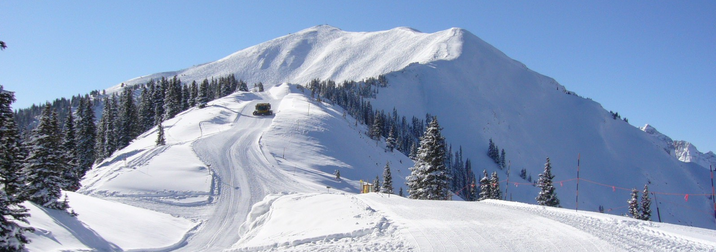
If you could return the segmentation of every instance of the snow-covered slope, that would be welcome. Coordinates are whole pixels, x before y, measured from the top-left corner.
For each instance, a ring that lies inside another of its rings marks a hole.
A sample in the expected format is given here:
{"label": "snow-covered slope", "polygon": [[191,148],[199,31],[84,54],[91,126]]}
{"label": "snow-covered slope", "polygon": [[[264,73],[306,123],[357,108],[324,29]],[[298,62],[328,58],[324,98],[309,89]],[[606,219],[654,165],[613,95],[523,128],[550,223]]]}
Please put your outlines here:
{"label": "snow-covered slope", "polygon": [[683,140],[675,141],[658,131],[651,125],[648,124],[643,127],[639,128],[643,131],[655,138],[655,144],[663,148],[665,152],[683,162],[688,162],[697,164],[707,169],[713,169],[716,165],[716,155],[711,151],[704,153],[700,152],[695,146],[688,142]]}

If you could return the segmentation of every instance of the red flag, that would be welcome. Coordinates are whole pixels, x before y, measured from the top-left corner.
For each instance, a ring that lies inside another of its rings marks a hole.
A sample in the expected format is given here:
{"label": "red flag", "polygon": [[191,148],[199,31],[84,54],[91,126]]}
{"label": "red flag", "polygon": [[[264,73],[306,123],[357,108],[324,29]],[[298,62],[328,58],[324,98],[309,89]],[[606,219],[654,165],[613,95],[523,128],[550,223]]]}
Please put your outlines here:
{"label": "red flag", "polygon": [[684,198],[686,202],[687,201],[688,201],[689,196],[687,193]]}
{"label": "red flag", "polygon": [[612,186],[613,192],[615,192],[615,186]]}

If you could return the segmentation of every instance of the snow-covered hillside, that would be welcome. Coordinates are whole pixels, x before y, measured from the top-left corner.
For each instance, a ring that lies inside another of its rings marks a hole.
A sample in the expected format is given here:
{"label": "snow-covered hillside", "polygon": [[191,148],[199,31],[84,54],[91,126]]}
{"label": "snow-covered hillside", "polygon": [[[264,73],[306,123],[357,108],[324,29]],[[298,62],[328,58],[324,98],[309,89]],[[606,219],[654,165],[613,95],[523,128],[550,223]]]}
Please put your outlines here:
{"label": "snow-covered hillside", "polygon": [[683,162],[688,162],[697,164],[707,169],[713,169],[716,165],[716,155],[711,151],[704,153],[700,152],[694,145],[686,141],[676,141],[658,131],[652,126],[647,124],[643,127],[639,128],[643,131],[655,138],[655,144],[663,148],[665,152]]}
{"label": "snow-covered hillside", "polygon": [[[448,246],[465,230],[477,242],[504,235],[511,243],[487,245],[499,250],[537,247],[552,250],[597,250],[603,247],[607,250],[714,250],[713,231],[630,220],[593,213],[601,206],[610,214],[624,215],[631,188],[642,188],[646,183],[658,198],[655,204],[664,222],[716,229],[708,170],[693,162],[682,162],[664,148],[654,137],[623,121],[615,119],[596,102],[573,94],[554,80],[529,69],[467,31],[455,28],[428,34],[405,28],[376,32],[346,32],[330,26],[317,26],[236,52],[224,59],[178,71],[149,75],[124,82],[129,85],[145,83],[151,78],[178,76],[185,82],[231,74],[250,83],[263,82],[268,92],[238,92],[212,102],[205,109],[192,108],[164,122],[167,145],[156,147],[156,126],[88,172],[79,193],[135,207],[116,218],[121,221],[146,211],[164,216],[148,230],[173,229],[164,237],[136,243],[111,234],[125,232],[129,225],[106,226],[94,221],[104,216],[91,211],[93,202],[72,199],[84,196],[70,193],[70,203],[80,213],[79,223],[52,225],[50,219],[63,219],[56,214],[38,215],[33,208],[31,222],[45,223],[47,232],[34,235],[35,251],[88,248],[98,250],[105,248],[198,251],[275,249],[304,251],[318,249],[430,250],[430,246]],[[313,79],[356,80],[385,74],[388,84],[369,100],[374,108],[392,111],[394,107],[402,116],[423,118],[428,113],[438,116],[445,137],[456,148],[461,145],[477,174],[483,170],[498,171],[508,200],[533,203],[538,190],[516,174],[523,168],[535,179],[549,156],[556,177],[557,193],[565,209],[550,209],[496,201],[476,203],[411,201],[397,197],[357,196],[360,180],[371,181],[390,163],[396,188],[402,186],[413,162],[401,153],[385,151],[384,143],[366,137],[367,129],[339,107],[314,99],[298,85]],[[512,173],[500,169],[486,155],[489,138],[506,150]],[[255,103],[270,102],[276,114],[271,116],[252,116]],[[555,232],[554,236],[536,237],[532,234],[539,227]],[[501,228],[496,231],[472,228],[462,222]],[[428,221],[420,212],[445,214]],[[92,232],[91,241],[71,237]],[[575,214],[577,181],[579,185],[579,212]],[[428,240],[423,233],[445,233]],[[510,218],[534,224],[521,226]],[[580,180],[575,179],[580,156]],[[504,224],[520,229],[512,234]],[[617,235],[599,229],[618,229]],[[119,91],[119,85],[108,89],[108,93]],[[336,218],[338,226],[322,217]],[[340,180],[333,175],[337,169],[341,174]],[[633,234],[633,240],[620,237]]]}

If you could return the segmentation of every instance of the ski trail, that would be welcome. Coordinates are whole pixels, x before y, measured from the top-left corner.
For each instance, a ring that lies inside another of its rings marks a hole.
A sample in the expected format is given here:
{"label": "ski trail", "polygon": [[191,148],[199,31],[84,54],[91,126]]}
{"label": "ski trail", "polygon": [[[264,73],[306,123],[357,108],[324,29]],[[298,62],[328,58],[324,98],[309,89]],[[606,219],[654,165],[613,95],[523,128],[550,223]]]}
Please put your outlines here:
{"label": "ski trail", "polygon": [[194,235],[187,240],[187,245],[177,251],[216,251],[228,248],[239,240],[239,228],[246,218],[253,204],[262,200],[266,195],[276,192],[292,192],[303,191],[300,186],[281,171],[275,168],[275,160],[273,163],[265,157],[259,143],[262,134],[271,124],[273,116],[253,116],[252,112],[256,103],[269,101],[277,107],[281,100],[255,100],[244,105],[240,110],[231,129],[213,135],[196,141],[193,146],[195,152],[203,162],[210,166],[213,173],[221,182],[217,185],[219,194],[214,197],[215,205],[209,211],[208,217]]}

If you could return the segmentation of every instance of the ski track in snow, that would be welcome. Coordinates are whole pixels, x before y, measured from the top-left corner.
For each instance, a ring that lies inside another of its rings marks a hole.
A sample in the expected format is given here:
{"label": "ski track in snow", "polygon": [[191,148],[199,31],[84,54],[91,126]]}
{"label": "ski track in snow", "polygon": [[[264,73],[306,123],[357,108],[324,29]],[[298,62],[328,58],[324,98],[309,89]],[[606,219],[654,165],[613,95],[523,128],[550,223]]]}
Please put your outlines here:
{"label": "ski track in snow", "polygon": [[211,208],[212,213],[208,214],[209,218],[202,225],[187,241],[187,245],[177,251],[215,251],[227,248],[239,240],[239,227],[245,220],[253,204],[262,200],[265,195],[274,192],[297,192],[302,191],[301,187],[294,181],[284,175],[282,171],[273,168],[275,162],[270,163],[261,150],[259,144],[259,140],[262,134],[271,124],[273,116],[255,116],[251,114],[256,103],[263,102],[271,102],[276,108],[281,100],[256,100],[245,104],[236,118],[231,129],[197,141],[193,144],[193,149],[203,162],[211,166],[212,173],[219,179],[219,194],[214,197],[216,205]]}

